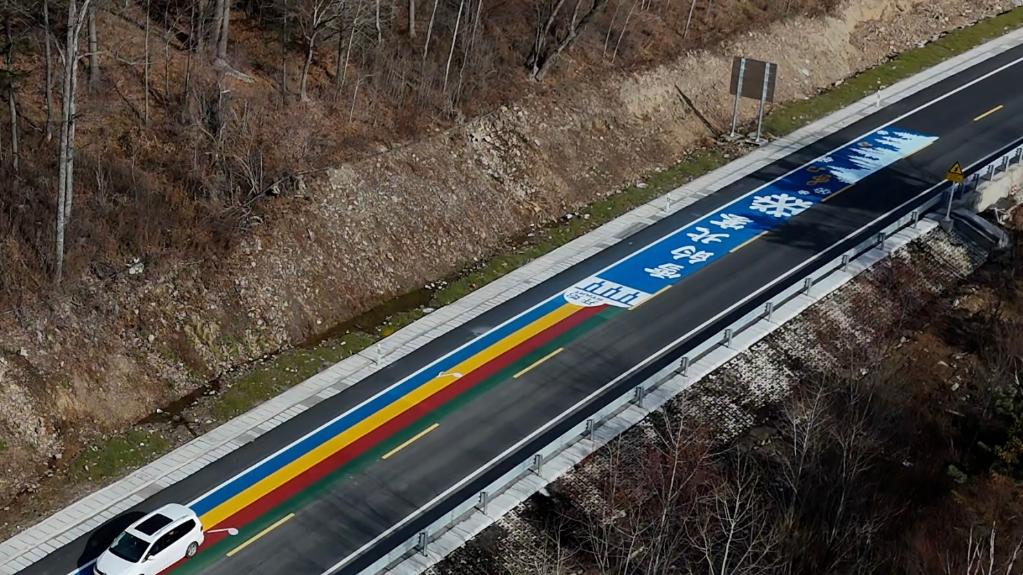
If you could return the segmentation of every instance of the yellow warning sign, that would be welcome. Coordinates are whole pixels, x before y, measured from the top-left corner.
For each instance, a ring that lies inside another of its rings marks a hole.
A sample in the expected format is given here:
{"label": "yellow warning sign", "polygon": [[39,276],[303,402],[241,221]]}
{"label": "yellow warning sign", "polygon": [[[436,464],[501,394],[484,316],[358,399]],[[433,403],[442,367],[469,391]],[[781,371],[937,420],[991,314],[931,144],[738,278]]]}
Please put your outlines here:
{"label": "yellow warning sign", "polygon": [[945,180],[958,184],[963,182],[965,178],[962,168],[959,162],[957,162],[951,167],[950,167],[945,176]]}

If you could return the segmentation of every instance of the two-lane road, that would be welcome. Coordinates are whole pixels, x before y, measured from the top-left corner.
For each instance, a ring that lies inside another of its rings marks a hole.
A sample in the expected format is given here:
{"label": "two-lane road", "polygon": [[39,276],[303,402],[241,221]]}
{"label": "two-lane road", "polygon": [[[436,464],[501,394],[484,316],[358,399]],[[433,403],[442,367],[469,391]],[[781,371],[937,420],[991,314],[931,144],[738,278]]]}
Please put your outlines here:
{"label": "two-lane road", "polygon": [[[148,511],[167,501],[188,502],[208,527],[239,527],[237,538],[214,534],[198,556],[175,569],[175,573],[314,575],[357,572],[572,425],[699,341],[882,225],[884,219],[935,188],[953,161],[969,166],[1023,136],[1023,47],[1017,47],[839,131],[664,219],[421,348],[138,506]],[[64,575],[87,564],[116,530],[117,524],[54,552],[25,572]]]}

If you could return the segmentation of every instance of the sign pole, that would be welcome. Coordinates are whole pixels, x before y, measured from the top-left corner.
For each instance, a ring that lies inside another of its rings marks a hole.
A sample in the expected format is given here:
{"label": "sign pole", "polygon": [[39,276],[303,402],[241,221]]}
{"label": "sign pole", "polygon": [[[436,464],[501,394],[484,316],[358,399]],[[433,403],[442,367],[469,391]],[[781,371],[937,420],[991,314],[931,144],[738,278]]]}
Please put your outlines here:
{"label": "sign pole", "polygon": [[951,219],[950,214],[951,214],[952,206],[956,191],[959,184],[953,183],[949,189],[948,196],[948,201],[944,220],[948,223]]}
{"label": "sign pole", "polygon": [[758,123],[755,141],[757,145],[763,144],[762,133],[763,121],[771,75],[772,68],[770,64],[766,64],[765,69],[758,118]]}
{"label": "sign pole", "polygon": [[733,116],[729,138],[730,139],[734,139],[736,135],[740,102],[744,80],[746,64],[746,58],[741,58],[740,61],[738,75],[738,81],[733,108]]}

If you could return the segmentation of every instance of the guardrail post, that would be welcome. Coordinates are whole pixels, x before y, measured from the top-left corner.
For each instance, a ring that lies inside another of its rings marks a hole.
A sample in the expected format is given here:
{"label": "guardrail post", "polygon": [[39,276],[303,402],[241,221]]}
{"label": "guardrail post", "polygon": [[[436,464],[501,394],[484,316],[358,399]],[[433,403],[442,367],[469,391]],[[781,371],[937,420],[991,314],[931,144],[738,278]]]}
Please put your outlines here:
{"label": "guardrail post", "polygon": [[1002,158],[1002,165],[1001,169],[1003,172],[1007,171],[1009,164],[1009,156],[1007,155]]}
{"label": "guardrail post", "polygon": [[733,330],[730,328],[724,330],[724,346],[730,348],[732,344],[733,336]]}
{"label": "guardrail post", "polygon": [[772,319],[774,308],[774,302],[767,302],[765,305],[765,310],[764,314],[767,321],[772,321]]}
{"label": "guardrail post", "polygon": [[809,295],[811,289],[813,285],[813,279],[808,277],[809,278],[805,278],[804,282],[803,291],[805,295]]}
{"label": "guardrail post", "polygon": [[420,531],[418,535],[417,547],[419,548],[419,552],[424,556],[428,556],[428,547],[429,537],[427,531]]}
{"label": "guardrail post", "polygon": [[887,237],[884,232],[879,232],[876,238],[876,242],[878,246],[881,250],[885,250],[885,244]]}
{"label": "guardrail post", "polygon": [[642,407],[644,399],[646,392],[645,386],[641,385],[634,388],[634,400],[637,406]]}
{"label": "guardrail post", "polygon": [[585,437],[591,441],[594,441],[595,429],[595,420],[592,418],[588,418],[585,423]]}
{"label": "guardrail post", "polygon": [[481,491],[479,494],[479,500],[477,505],[477,509],[486,515],[488,503],[488,491]]}
{"label": "guardrail post", "polygon": [[682,357],[680,362],[679,373],[684,377],[688,376],[688,371],[690,364],[690,358],[687,356]]}
{"label": "guardrail post", "polygon": [[532,459],[532,463],[530,469],[534,473],[539,476],[542,476],[543,456],[540,454],[535,454]]}
{"label": "guardrail post", "polygon": [[841,270],[845,272],[851,260],[851,258],[850,254],[845,254],[842,256],[841,263]]}
{"label": "guardrail post", "polygon": [[995,166],[993,165],[989,165],[987,171],[987,178],[989,181],[993,179],[995,170]]}
{"label": "guardrail post", "polygon": [[919,210],[914,210],[911,214],[911,219],[913,228],[917,228],[920,218],[920,214]]}

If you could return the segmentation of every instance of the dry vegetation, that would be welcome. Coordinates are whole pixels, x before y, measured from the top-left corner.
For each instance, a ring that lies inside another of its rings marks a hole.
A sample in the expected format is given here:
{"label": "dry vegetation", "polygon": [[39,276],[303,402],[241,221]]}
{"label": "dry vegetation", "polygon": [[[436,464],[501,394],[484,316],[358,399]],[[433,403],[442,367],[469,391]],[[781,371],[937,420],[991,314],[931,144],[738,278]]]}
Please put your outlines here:
{"label": "dry vegetation", "polygon": [[[303,187],[305,175],[482,113],[527,92],[548,89],[536,80],[565,85],[608,69],[638,69],[765,22],[798,12],[822,13],[836,2],[744,0],[694,1],[607,0],[487,2],[483,0],[281,0],[233,3],[223,0],[116,2],[109,0],[9,0],[0,9],[6,33],[3,93],[6,132],[0,165],[4,182],[0,197],[0,308],[18,308],[46,293],[62,268],[71,285],[84,278],[102,281],[125,271],[125,263],[136,259],[150,267],[176,262],[213,261],[254,225],[272,223],[275,211],[288,209],[288,194]],[[56,215],[63,200],[67,225],[61,226]]]}

